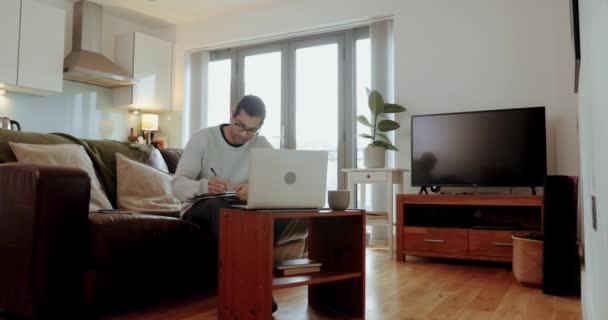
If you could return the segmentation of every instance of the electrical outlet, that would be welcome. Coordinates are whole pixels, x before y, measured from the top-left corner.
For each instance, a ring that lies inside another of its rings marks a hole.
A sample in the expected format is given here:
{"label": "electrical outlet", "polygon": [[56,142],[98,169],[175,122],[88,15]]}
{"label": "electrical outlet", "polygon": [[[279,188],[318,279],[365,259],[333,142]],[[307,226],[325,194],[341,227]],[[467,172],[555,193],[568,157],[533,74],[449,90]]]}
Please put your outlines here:
{"label": "electrical outlet", "polygon": [[597,217],[596,202],[596,198],[593,194],[592,196],[592,226],[595,231],[597,231]]}

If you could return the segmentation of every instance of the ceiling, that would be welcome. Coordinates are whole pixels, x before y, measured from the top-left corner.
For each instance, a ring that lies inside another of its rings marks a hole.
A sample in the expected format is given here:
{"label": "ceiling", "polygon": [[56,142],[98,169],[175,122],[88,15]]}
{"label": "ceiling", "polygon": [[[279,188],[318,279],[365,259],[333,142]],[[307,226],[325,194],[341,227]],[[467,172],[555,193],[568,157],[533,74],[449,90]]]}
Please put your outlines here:
{"label": "ceiling", "polygon": [[133,11],[138,13],[173,24],[184,24],[211,17],[223,15],[233,12],[253,9],[282,1],[291,1],[289,0],[89,0],[107,8]]}

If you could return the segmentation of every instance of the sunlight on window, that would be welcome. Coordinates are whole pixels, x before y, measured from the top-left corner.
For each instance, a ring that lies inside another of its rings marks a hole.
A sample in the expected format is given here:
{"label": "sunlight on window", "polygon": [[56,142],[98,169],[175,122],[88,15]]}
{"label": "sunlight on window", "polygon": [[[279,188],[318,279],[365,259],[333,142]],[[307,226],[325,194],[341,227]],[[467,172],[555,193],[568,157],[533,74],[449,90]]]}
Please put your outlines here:
{"label": "sunlight on window", "polygon": [[280,148],[281,118],[281,52],[272,52],[269,53],[247,56],[244,61],[244,83],[245,95],[251,94],[259,96],[266,105],[266,118],[260,134],[267,138],[274,148]]}
{"label": "sunlight on window", "polygon": [[296,141],[297,149],[308,150],[325,150],[329,152],[328,173],[328,190],[337,190],[338,137],[338,44],[332,44],[319,46],[303,48],[296,51]]}
{"label": "sunlight on window", "polygon": [[208,127],[230,122],[230,106],[231,78],[231,59],[222,60],[213,61],[209,63],[208,80],[208,116],[207,123]]}
{"label": "sunlight on window", "polygon": [[[338,171],[341,158],[338,152],[342,139],[339,129],[340,110],[349,115],[352,109],[357,115],[369,116],[366,89],[371,87],[371,48],[369,39],[355,40],[354,53],[355,60],[353,65],[342,65],[343,61],[341,42],[331,38],[324,38],[314,44],[310,40],[285,42],[296,47],[295,51],[291,51],[285,46],[246,48],[235,53],[233,57],[243,57],[239,64],[237,74],[232,67],[234,60],[228,59],[209,62],[208,89],[208,126],[230,122],[231,92],[247,95],[251,94],[259,96],[266,104],[267,116],[260,132],[277,149],[281,147],[282,124],[286,126],[283,133],[290,142],[295,142],[295,148],[299,150],[323,150],[329,153],[327,185],[328,190],[337,189],[340,175]],[[342,111],[339,104],[346,91],[350,94],[351,90],[341,90],[340,82],[349,87],[351,79],[343,79],[344,75],[339,72],[341,66],[350,71],[344,74],[354,74],[354,105],[345,105]],[[345,143],[352,143],[356,150],[356,167],[362,167],[363,150],[370,141],[356,136],[346,138]],[[370,129],[357,123],[356,134],[369,133]],[[231,85],[238,83],[244,87],[231,89]],[[290,72],[288,79],[283,79],[286,71]],[[285,106],[282,100],[290,100]],[[346,47],[347,52],[351,52],[351,47]],[[233,72],[237,78],[231,79]]]}
{"label": "sunlight on window", "polygon": [[[370,112],[368,106],[368,99],[367,97],[366,88],[371,88],[371,57],[370,38],[356,41],[356,115],[365,115],[370,121]],[[370,140],[358,137],[359,134],[364,133],[370,133],[369,128],[358,123],[357,124],[357,139],[357,168],[363,168],[363,149],[369,144]]]}

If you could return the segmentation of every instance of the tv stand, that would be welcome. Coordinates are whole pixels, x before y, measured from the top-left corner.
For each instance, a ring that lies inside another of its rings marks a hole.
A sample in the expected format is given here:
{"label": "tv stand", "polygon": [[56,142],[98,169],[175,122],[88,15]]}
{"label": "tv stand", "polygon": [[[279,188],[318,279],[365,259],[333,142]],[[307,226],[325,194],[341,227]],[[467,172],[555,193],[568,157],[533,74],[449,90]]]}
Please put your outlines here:
{"label": "tv stand", "polygon": [[533,195],[537,195],[536,190],[534,186],[529,187],[531,188],[532,194]]}
{"label": "tv stand", "polygon": [[428,194],[428,192],[427,188],[430,188],[431,192],[436,193],[437,193],[442,190],[440,186],[423,186],[419,188],[421,189],[420,190],[418,194]]}
{"label": "tv stand", "polygon": [[406,255],[510,262],[512,258],[512,233],[525,231],[542,231],[543,196],[533,195],[430,195],[426,194],[412,195],[397,195],[397,260],[404,261]]}

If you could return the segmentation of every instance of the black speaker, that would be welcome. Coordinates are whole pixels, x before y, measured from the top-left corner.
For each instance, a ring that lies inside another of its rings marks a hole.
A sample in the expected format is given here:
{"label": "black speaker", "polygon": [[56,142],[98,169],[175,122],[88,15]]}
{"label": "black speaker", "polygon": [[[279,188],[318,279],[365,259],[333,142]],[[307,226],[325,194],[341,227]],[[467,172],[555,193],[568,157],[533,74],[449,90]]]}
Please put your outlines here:
{"label": "black speaker", "polygon": [[577,246],[577,208],[578,186],[578,177],[560,176],[546,176],[544,187],[544,250],[543,267],[544,283],[543,290],[545,294],[565,296],[572,295],[580,295],[580,267]]}

